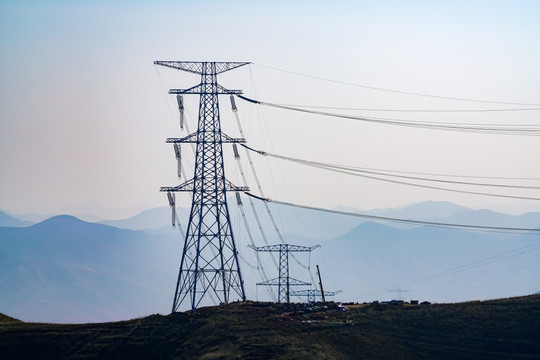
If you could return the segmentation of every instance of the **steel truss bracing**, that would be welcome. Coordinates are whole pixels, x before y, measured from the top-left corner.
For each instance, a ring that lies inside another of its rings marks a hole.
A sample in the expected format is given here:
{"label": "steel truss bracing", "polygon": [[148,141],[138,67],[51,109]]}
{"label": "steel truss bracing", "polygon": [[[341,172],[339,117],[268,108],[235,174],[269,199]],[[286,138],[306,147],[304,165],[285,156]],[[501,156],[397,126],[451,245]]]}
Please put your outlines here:
{"label": "steel truss bracing", "polygon": [[286,244],[279,244],[277,245],[272,245],[260,247],[256,247],[249,245],[248,246],[259,252],[279,252],[279,256],[280,260],[279,265],[279,277],[273,279],[258,283],[255,285],[270,286],[278,286],[278,303],[283,303],[281,302],[290,303],[290,286],[309,286],[312,284],[297,279],[291,278],[289,274],[289,261],[288,263],[289,252],[309,252],[321,246],[317,245],[310,247]]}
{"label": "steel truss bracing", "polygon": [[[322,299],[321,292],[320,290],[311,289],[307,290],[294,291],[289,294],[292,296],[303,297],[307,297],[307,301],[308,303],[312,303],[316,302],[316,298]],[[327,296],[334,296],[337,294],[343,292],[340,290],[336,291],[324,291],[324,295]]]}
{"label": "steel truss bracing", "polygon": [[244,142],[244,139],[234,139],[222,133],[221,128],[218,98],[218,94],[238,94],[242,91],[225,89],[217,83],[217,74],[248,64],[233,62],[202,62],[156,61],[155,64],[201,75],[201,83],[186,90],[170,90],[169,94],[200,94],[200,100],[197,132],[180,139],[175,138],[167,139],[167,143],[196,143],[195,167],[193,178],[175,187],[161,187],[161,191],[170,192],[183,191],[192,192],[192,203],[181,260],[172,309],[175,313],[184,302],[189,302],[191,309],[195,310],[205,298],[222,303],[228,303],[233,300],[246,300],[242,277],[238,261],[238,255],[231,226],[226,195],[227,191],[247,191],[248,187],[238,187],[226,180],[224,171],[222,143]]}

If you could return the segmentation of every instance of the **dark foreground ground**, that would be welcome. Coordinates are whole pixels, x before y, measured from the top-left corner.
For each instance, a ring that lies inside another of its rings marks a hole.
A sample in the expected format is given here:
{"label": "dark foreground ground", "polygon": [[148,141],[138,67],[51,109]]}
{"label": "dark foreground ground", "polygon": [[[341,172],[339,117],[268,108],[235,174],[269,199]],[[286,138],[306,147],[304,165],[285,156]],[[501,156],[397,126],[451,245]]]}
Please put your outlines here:
{"label": "dark foreground ground", "polygon": [[65,325],[21,322],[0,314],[0,359],[234,359],[477,359],[540,359],[540,295],[470,303],[425,305],[397,305],[383,304],[352,307],[343,311],[333,304],[327,307],[298,305],[280,305],[264,303],[238,303],[223,307],[204,308],[192,313],[177,313],[167,316],[156,315],[128,321],[111,323]]}

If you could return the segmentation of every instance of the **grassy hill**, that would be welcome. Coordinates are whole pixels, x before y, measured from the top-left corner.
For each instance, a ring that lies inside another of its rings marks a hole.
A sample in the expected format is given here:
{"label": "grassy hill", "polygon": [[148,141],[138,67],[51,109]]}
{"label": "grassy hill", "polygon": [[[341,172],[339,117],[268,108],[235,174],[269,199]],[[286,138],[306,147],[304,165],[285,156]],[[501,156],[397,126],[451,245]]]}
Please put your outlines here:
{"label": "grassy hill", "polygon": [[272,359],[479,359],[540,358],[540,294],[524,297],[478,302],[426,305],[398,305],[384,304],[356,306],[341,310],[336,306],[279,305],[268,303],[237,303],[224,307],[211,307],[199,309],[195,312],[177,313],[166,316],[155,315],[128,321],[109,323],[67,325],[13,322],[0,322],[0,353],[7,359],[129,359]]}
{"label": "grassy hill", "polygon": [[15,322],[20,322],[20,320],[16,319],[0,313],[0,323]]}

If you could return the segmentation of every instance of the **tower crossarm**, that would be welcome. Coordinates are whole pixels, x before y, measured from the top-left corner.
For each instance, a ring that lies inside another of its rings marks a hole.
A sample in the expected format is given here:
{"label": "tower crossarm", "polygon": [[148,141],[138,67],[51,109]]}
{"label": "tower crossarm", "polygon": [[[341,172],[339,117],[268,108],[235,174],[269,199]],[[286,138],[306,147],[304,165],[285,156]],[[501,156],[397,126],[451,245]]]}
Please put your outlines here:
{"label": "tower crossarm", "polygon": [[268,280],[262,282],[256,283],[256,285],[269,286],[280,286],[279,278],[276,278]]}
{"label": "tower crossarm", "polygon": [[[203,64],[207,64],[209,62],[183,61],[154,61],[154,64],[175,69],[184,71],[196,74],[202,74],[204,68]],[[227,71],[232,70],[245,65],[250,64],[250,62],[211,62],[215,64],[216,74],[219,74]]]}
{"label": "tower crossarm", "polygon": [[226,191],[242,192],[247,191],[244,189],[249,189],[249,187],[245,186],[237,186],[233,184],[228,180],[225,180]]}
{"label": "tower crossarm", "polygon": [[239,95],[243,93],[241,90],[233,90],[227,89],[222,86],[218,84],[215,84],[215,88],[213,88],[211,92],[208,91],[207,87],[202,84],[199,84],[187,89],[170,89],[168,94],[206,94],[210,93],[219,95]]}
{"label": "tower crossarm", "polygon": [[[195,180],[191,179],[177,186],[173,187],[161,187],[160,190],[162,192],[190,192],[194,191]],[[237,186],[225,179],[225,191],[234,192],[240,192],[249,191],[249,187],[241,186]],[[202,189],[201,192],[208,192],[206,189]],[[215,190],[210,190],[210,192],[215,192]]]}
{"label": "tower crossarm", "polygon": [[[193,133],[183,138],[167,138],[165,143],[190,143],[205,142],[207,143],[212,141],[205,140],[203,134],[199,135],[197,133]],[[245,138],[233,138],[221,132],[221,143],[244,143],[246,142]],[[199,141],[198,137],[202,137],[203,139]],[[216,137],[209,137],[213,139]]]}
{"label": "tower crossarm", "polygon": [[162,192],[192,192],[194,189],[194,179],[192,179],[185,182],[184,183],[174,187],[161,187],[160,190]]}
{"label": "tower crossarm", "polygon": [[[268,280],[261,282],[260,282],[255,285],[266,286],[280,286],[283,284],[279,282],[279,278],[275,278],[275,279]],[[311,283],[306,282],[296,279],[289,277],[289,281],[288,285],[291,286],[311,286]]]}
{"label": "tower crossarm", "polygon": [[312,284],[289,277],[289,252],[309,252],[321,246],[319,245],[309,247],[297,245],[285,244],[277,244],[275,245],[271,245],[259,247],[255,247],[254,245],[249,245],[247,246],[258,252],[279,252],[279,277],[276,279],[268,280],[256,285],[273,285],[278,286],[278,303],[285,302],[289,303],[289,286],[309,286]]}
{"label": "tower crossarm", "polygon": [[[294,291],[289,294],[292,296],[320,296],[321,294],[320,290],[308,289],[310,290],[302,290]],[[334,296],[342,292],[342,290],[339,290],[335,291],[324,291],[325,296]]]}
{"label": "tower crossarm", "polygon": [[272,245],[259,247],[255,247],[251,245],[247,246],[257,251],[266,252],[278,252],[282,251],[295,252],[309,252],[315,249],[320,247],[320,245],[316,245],[311,247],[307,247],[303,246],[286,244],[279,244],[275,245]]}
{"label": "tower crossarm", "polygon": [[[290,296],[304,297],[307,297],[307,302],[310,303],[315,303],[317,297],[320,298],[324,299],[322,295],[320,290],[310,289],[308,290],[292,291],[290,292]],[[337,291],[324,291],[324,296],[334,296],[343,291],[339,290]]]}
{"label": "tower crossarm", "polygon": [[311,283],[302,281],[300,280],[289,277],[289,285],[292,286],[311,286]]}

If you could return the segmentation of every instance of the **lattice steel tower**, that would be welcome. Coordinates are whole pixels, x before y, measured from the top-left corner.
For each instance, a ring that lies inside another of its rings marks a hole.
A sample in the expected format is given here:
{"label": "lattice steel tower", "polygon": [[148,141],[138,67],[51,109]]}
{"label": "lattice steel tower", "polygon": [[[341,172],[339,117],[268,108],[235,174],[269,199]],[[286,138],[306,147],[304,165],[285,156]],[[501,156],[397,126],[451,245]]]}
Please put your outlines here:
{"label": "lattice steel tower", "polygon": [[278,278],[267,280],[256,284],[256,285],[271,286],[278,286],[278,303],[290,303],[290,286],[308,286],[312,284],[290,277],[289,270],[289,252],[309,252],[321,246],[319,245],[309,247],[287,244],[278,244],[276,245],[272,245],[260,247],[256,247],[249,245],[247,246],[258,252],[278,252],[280,260],[279,265],[279,273]]}
{"label": "lattice steel tower", "polygon": [[217,75],[250,63],[244,62],[196,62],[174,61],[155,61],[154,64],[201,75],[201,83],[185,90],[171,89],[168,94],[177,94],[179,106],[183,111],[183,103],[181,96],[185,94],[200,94],[198,131],[182,138],[168,138],[167,143],[174,143],[179,158],[179,143],[196,143],[195,165],[193,178],[175,187],[161,187],[161,191],[168,192],[169,200],[174,204],[172,193],[177,191],[192,192],[192,203],[172,309],[175,313],[184,301],[189,299],[192,311],[196,309],[207,295],[214,302],[214,295],[220,303],[226,303],[234,299],[246,299],[233,232],[231,227],[226,195],[226,191],[248,191],[248,188],[235,186],[226,179],[224,169],[222,143],[245,142],[245,139],[234,139],[221,132],[218,94],[241,94],[241,90],[228,90],[217,83]]}

